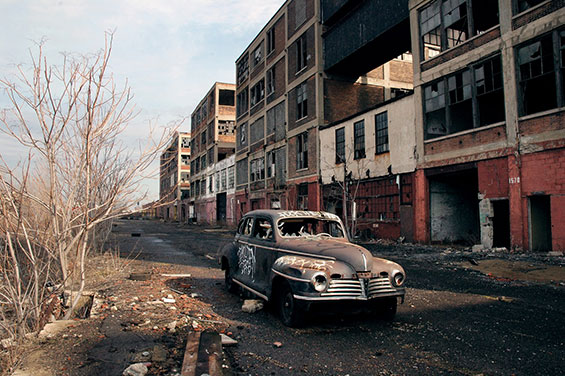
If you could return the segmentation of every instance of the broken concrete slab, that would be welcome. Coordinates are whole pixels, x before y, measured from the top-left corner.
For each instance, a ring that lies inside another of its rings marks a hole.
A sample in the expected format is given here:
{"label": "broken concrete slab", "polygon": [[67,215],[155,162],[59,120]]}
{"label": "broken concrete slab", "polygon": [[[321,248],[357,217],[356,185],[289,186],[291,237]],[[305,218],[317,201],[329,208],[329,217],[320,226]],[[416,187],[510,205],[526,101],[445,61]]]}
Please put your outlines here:
{"label": "broken concrete slab", "polygon": [[232,346],[237,344],[238,342],[239,341],[235,340],[227,335],[225,334],[220,334],[222,346]]}
{"label": "broken concrete slab", "polygon": [[54,322],[46,324],[42,331],[38,334],[40,339],[45,338],[51,338],[55,336],[67,328],[71,325],[76,324],[76,321],[72,320],[59,320]]}

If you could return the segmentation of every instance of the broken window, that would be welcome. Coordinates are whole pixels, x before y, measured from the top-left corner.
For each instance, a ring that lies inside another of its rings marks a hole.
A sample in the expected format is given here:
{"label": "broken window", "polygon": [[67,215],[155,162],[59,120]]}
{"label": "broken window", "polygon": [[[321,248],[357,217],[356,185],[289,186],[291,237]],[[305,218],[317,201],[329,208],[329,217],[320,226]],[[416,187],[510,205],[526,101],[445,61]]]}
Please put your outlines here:
{"label": "broken window", "polygon": [[255,85],[251,88],[250,97],[250,103],[251,107],[255,106],[257,104],[261,101],[263,100],[265,94],[264,85],[264,80],[262,79]]}
{"label": "broken window", "polygon": [[299,38],[297,39],[296,44],[296,72],[298,72],[307,67],[307,51],[306,34],[304,34]]}
{"label": "broken window", "polygon": [[266,92],[267,96],[275,92],[275,66],[274,66],[266,72]]}
{"label": "broken window", "polygon": [[345,162],[345,128],[343,127],[335,130],[335,140],[336,148],[335,146],[336,156],[335,163],[338,164]]}
{"label": "broken window", "polygon": [[233,135],[235,131],[235,122],[233,121],[219,120],[218,123],[218,134],[221,135]]}
{"label": "broken window", "polygon": [[181,178],[180,178],[182,183],[186,183],[189,182],[189,173],[187,172],[181,172]]}
{"label": "broken window", "polygon": [[[505,117],[502,70],[501,69],[500,54],[478,63],[470,68],[458,72],[424,87],[424,104],[426,131],[426,139],[437,137],[503,121]],[[474,95],[477,100],[472,100]]]}
{"label": "broken window", "polygon": [[264,139],[264,119],[265,118],[261,117],[251,124],[250,129],[250,145],[252,145]]}
{"label": "broken window", "polygon": [[181,157],[181,164],[184,166],[188,166],[190,163],[190,155],[186,154],[182,154]]}
{"label": "broken window", "polygon": [[219,105],[226,106],[234,106],[235,102],[235,90],[221,89],[219,91],[219,96],[218,101],[219,99]]}
{"label": "broken window", "polygon": [[201,143],[204,147],[206,145],[207,141],[207,133],[206,128],[201,134]]}
{"label": "broken window", "polygon": [[236,111],[237,117],[238,117],[246,113],[248,110],[249,103],[248,102],[248,89],[246,86],[237,96]]}
{"label": "broken window", "polygon": [[267,55],[274,51],[275,47],[275,29],[273,25],[267,32],[266,38],[267,42],[267,52],[266,50]]}
{"label": "broken window", "polygon": [[248,55],[245,55],[241,60],[237,62],[237,80],[238,84],[244,81],[248,77],[249,73],[249,68]]}
{"label": "broken window", "polygon": [[419,19],[421,42],[421,51],[422,59],[425,60],[437,55],[441,51],[447,50],[463,43],[471,37],[482,33],[499,23],[498,1],[488,0],[437,0],[420,10]]}
{"label": "broken window", "polygon": [[213,180],[213,175],[210,175],[208,179],[209,184],[208,185],[208,189],[210,193],[213,193],[214,191],[214,187],[213,183],[214,179]]}
{"label": "broken window", "polygon": [[264,159],[262,156],[261,158],[255,159],[251,161],[251,165],[250,180],[252,182],[265,179],[265,174]]}
{"label": "broken window", "polygon": [[[561,55],[563,52],[563,31],[549,34],[534,42],[518,48],[519,79],[521,99],[521,115],[527,115],[557,107],[558,101],[556,79],[556,71],[554,63],[553,42],[554,38],[559,38],[561,49]],[[561,58],[561,66],[563,66],[563,54]]]}
{"label": "broken window", "polygon": [[307,183],[303,183],[298,185],[297,194],[297,209],[300,210],[308,210],[308,185]]}
{"label": "broken window", "polygon": [[215,174],[215,188],[216,192],[220,192],[220,171],[217,171]]}
{"label": "broken window", "polygon": [[226,190],[227,178],[226,173],[226,169],[222,169],[220,174],[221,178],[221,190],[224,191]]}
{"label": "broken window", "polygon": [[206,180],[205,178],[200,181],[201,185],[201,195],[206,195],[207,191],[206,190]]}
{"label": "broken window", "polygon": [[262,62],[263,58],[263,44],[261,41],[261,43],[253,52],[253,63],[252,67],[254,68],[255,67]]}
{"label": "broken window", "polygon": [[208,165],[211,166],[214,164],[214,148],[210,148],[207,153],[208,157]]}
{"label": "broken window", "polygon": [[192,160],[190,162],[190,171],[194,173],[196,173],[195,166],[195,162],[196,161]]}
{"label": "broken window", "polygon": [[208,124],[207,130],[208,138],[208,143],[211,144],[213,143],[215,137],[214,126],[214,121],[212,121],[212,122]]}
{"label": "broken window", "polygon": [[387,111],[379,114],[375,115],[375,125],[376,147],[376,154],[384,153],[389,151],[388,126],[388,118]]}
{"label": "broken window", "polygon": [[202,155],[200,159],[201,165],[201,169],[203,172],[206,167],[207,166],[206,161],[206,154],[205,154],[203,155]]}
{"label": "broken window", "polygon": [[297,114],[297,120],[307,117],[308,113],[307,108],[307,86],[305,81],[304,83],[300,84],[296,89]]}
{"label": "broken window", "polygon": [[228,189],[230,189],[234,188],[235,180],[234,171],[235,167],[234,166],[230,166],[227,170],[228,185]]}
{"label": "broken window", "polygon": [[354,123],[354,159],[358,159],[365,158],[365,129],[364,120],[362,120]]}
{"label": "broken window", "polygon": [[297,151],[296,155],[297,159],[297,170],[308,168],[308,136],[307,131],[303,133],[298,135],[297,138]]}
{"label": "broken window", "polygon": [[266,156],[267,162],[267,177],[270,178],[274,176],[275,174],[275,154],[274,150],[269,152],[268,152]]}
{"label": "broken window", "polygon": [[477,101],[479,116],[479,125],[481,126],[503,121],[505,120],[502,70],[500,56],[495,57],[475,66],[474,72],[475,74],[475,81],[477,96]]}
{"label": "broken window", "polygon": [[190,146],[190,137],[181,137],[181,148],[189,148]]}
{"label": "broken window", "polygon": [[275,134],[276,142],[284,138],[285,132],[285,109],[284,102],[281,103],[272,108],[267,111],[266,116],[266,129],[267,135]]}
{"label": "broken window", "polygon": [[248,123],[246,122],[237,127],[236,134],[237,149],[239,150],[248,146]]}
{"label": "broken window", "polygon": [[463,70],[447,78],[449,103],[448,108],[451,121],[449,129],[449,133],[452,133],[473,128],[472,94],[471,74],[470,70]]}

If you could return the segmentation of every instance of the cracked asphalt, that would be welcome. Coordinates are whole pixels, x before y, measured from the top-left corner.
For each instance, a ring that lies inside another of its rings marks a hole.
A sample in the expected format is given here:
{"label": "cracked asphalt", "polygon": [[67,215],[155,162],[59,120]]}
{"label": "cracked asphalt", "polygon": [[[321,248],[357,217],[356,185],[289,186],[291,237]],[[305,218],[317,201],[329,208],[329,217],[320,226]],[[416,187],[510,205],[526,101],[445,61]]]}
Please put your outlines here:
{"label": "cracked asphalt", "polygon": [[[287,375],[308,374],[331,375],[414,375],[422,374],[477,375],[564,375],[565,353],[565,297],[563,257],[550,258],[536,254],[517,255],[506,253],[477,253],[455,248],[389,244],[365,244],[374,254],[400,263],[407,272],[407,291],[405,303],[400,305],[394,323],[382,322],[368,314],[318,313],[310,316],[305,326],[297,330],[282,326],[270,304],[254,315],[241,312],[242,298],[228,293],[223,286],[223,275],[215,259],[219,247],[233,238],[233,232],[225,229],[193,225],[179,225],[150,220],[119,220],[114,232],[124,236],[119,237],[122,255],[148,261],[183,265],[192,273],[192,287],[229,326],[229,331],[239,344],[224,349],[228,365],[225,373],[236,375]],[[549,264],[557,278],[542,282],[506,278],[472,269],[473,264],[486,264],[486,260],[500,260],[507,263],[521,261],[540,274]],[[130,233],[139,233],[140,237],[132,237]]]}

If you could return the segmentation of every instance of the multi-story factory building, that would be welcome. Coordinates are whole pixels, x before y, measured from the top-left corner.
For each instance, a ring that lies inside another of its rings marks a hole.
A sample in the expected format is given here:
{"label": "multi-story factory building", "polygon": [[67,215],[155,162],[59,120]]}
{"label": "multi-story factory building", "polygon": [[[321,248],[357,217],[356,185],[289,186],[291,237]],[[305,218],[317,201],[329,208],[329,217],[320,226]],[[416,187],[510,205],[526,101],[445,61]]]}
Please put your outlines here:
{"label": "multi-story factory building", "polygon": [[188,132],[175,132],[168,147],[161,155],[160,160],[160,171],[159,200],[158,217],[166,220],[181,221],[186,221],[190,215],[189,208],[187,200],[189,196],[190,186],[190,150],[191,134]]}

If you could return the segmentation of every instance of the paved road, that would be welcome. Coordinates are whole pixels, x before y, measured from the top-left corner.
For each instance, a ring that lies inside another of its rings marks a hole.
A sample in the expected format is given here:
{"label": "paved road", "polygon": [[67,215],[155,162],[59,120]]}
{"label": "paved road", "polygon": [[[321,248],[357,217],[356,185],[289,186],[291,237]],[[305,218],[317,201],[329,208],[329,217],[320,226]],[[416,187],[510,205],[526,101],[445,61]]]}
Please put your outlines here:
{"label": "paved road", "polygon": [[[227,348],[226,353],[235,375],[285,375],[308,374],[333,375],[382,375],[427,374],[476,375],[480,374],[553,375],[565,374],[565,287],[559,284],[499,280],[461,267],[460,263],[471,257],[481,263],[481,255],[457,252],[442,252],[439,248],[408,246],[369,246],[372,252],[401,263],[408,273],[406,302],[399,307],[394,323],[382,322],[367,315],[328,314],[312,316],[304,328],[291,329],[282,325],[270,307],[253,315],[241,312],[242,299],[223,290],[223,274],[213,259],[219,247],[233,237],[227,230],[196,226],[179,226],[153,221],[119,221],[116,228],[129,242],[136,241],[135,253],[138,258],[169,263],[179,263],[191,266],[195,290],[203,295],[203,299],[212,304],[216,312],[232,324],[230,329],[239,343],[236,347]],[[273,347],[273,342],[282,342],[281,348]],[[141,237],[131,237],[130,233],[139,233]]]}

